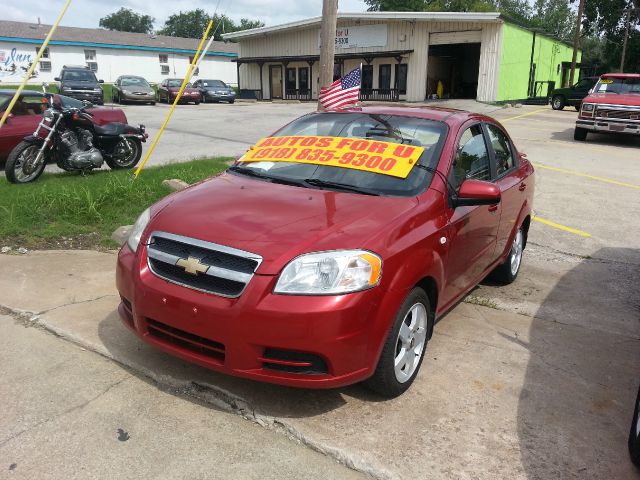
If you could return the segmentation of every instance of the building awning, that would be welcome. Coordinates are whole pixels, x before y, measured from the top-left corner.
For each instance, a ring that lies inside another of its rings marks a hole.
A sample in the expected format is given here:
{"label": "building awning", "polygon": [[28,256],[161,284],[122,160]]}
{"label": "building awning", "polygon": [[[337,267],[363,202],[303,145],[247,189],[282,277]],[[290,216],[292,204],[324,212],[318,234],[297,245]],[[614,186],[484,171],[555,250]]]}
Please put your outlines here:
{"label": "building awning", "polygon": [[[319,55],[303,55],[299,56],[279,56],[257,57],[243,57],[231,60],[239,64],[254,63],[258,64],[271,63],[285,63],[305,61],[311,63],[319,61]],[[403,55],[413,53],[414,50],[397,50],[393,51],[368,52],[354,53],[335,53],[335,60],[364,59],[368,64],[374,58],[389,57],[401,59]]]}

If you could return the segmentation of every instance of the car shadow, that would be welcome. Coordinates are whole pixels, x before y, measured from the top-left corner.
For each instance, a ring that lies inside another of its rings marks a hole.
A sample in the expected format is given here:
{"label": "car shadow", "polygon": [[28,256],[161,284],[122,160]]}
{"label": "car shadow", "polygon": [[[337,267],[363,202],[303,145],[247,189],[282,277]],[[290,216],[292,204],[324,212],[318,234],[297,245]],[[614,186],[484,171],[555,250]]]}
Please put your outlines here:
{"label": "car shadow", "polygon": [[572,125],[571,127],[563,130],[558,130],[551,132],[551,139],[558,141],[566,141],[578,144],[582,144],[586,145],[590,144],[616,147],[628,149],[638,149],[640,146],[640,135],[619,134],[607,133],[589,133],[586,142],[580,142],[573,139],[574,129]]}
{"label": "car shadow", "polygon": [[626,249],[601,249],[593,255],[599,259],[634,258],[631,264],[605,260],[584,259],[562,276],[541,303],[531,322],[528,339],[501,332],[502,337],[528,351],[528,361],[518,402],[517,417],[517,432],[522,465],[528,479],[632,479],[640,476],[629,460],[626,443],[634,408],[635,397],[640,379],[640,250]]}

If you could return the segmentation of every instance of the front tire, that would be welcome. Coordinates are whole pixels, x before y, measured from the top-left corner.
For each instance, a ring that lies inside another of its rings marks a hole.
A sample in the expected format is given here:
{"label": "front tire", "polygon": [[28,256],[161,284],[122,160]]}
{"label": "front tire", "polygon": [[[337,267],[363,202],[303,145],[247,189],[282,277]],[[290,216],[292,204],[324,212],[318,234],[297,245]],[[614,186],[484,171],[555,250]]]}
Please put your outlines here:
{"label": "front tire", "polygon": [[636,466],[640,468],[640,420],[639,416],[640,404],[640,389],[639,389],[636,401],[635,409],[630,431],[628,442],[629,453],[632,461]]}
{"label": "front tire", "polygon": [[31,142],[23,141],[14,148],[10,153],[5,164],[5,173],[8,181],[15,184],[23,184],[35,181],[44,171],[46,164],[46,159],[43,157],[38,164],[25,170],[25,167],[28,167],[27,162],[34,159],[41,147]]}
{"label": "front tire", "polygon": [[425,291],[420,288],[414,288],[408,295],[397,313],[393,324],[389,332],[373,376],[366,380],[364,385],[371,390],[386,398],[394,398],[405,392],[411,385],[415,379],[420,368],[428,342],[428,336],[434,321],[429,299]]}
{"label": "front tire", "polygon": [[[113,170],[126,169],[130,169],[137,165],[142,155],[142,146],[141,141],[137,138],[122,138],[119,143],[115,146],[112,154],[105,158],[107,165]],[[130,152],[125,143],[127,141],[131,150]]]}
{"label": "front tire", "polygon": [[552,98],[552,109],[555,110],[563,110],[565,106],[566,102],[565,97],[561,95],[557,95]]}
{"label": "front tire", "polygon": [[579,127],[575,127],[574,134],[574,140],[579,141],[585,141],[587,138],[588,130]]}

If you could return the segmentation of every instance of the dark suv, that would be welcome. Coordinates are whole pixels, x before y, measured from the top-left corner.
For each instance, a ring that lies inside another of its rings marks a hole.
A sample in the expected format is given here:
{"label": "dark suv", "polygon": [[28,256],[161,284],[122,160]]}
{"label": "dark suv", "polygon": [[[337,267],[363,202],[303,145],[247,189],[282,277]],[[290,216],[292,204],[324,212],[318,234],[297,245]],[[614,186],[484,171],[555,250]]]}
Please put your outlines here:
{"label": "dark suv", "polygon": [[574,106],[576,110],[579,110],[583,99],[587,96],[589,92],[594,86],[600,77],[586,77],[579,80],[577,83],[570,87],[554,89],[551,98],[551,105],[554,110],[561,110],[566,106]]}
{"label": "dark suv", "polygon": [[64,65],[59,77],[55,77],[55,81],[59,82],[59,93],[80,100],[86,100],[94,104],[100,105],[104,105],[103,91],[100,85],[104,80],[98,80],[93,72],[88,67],[80,66],[70,66]]}

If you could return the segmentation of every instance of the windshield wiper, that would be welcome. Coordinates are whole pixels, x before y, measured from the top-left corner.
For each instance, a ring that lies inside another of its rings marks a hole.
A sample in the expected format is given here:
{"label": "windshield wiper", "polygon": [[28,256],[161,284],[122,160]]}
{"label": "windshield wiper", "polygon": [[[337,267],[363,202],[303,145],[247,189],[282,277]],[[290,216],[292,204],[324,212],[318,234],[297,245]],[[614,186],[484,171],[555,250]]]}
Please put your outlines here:
{"label": "windshield wiper", "polygon": [[319,178],[311,178],[303,180],[303,184],[310,185],[315,187],[332,189],[346,191],[368,195],[377,196],[381,195],[379,193],[373,190],[365,188],[341,183],[318,179]]}
{"label": "windshield wiper", "polygon": [[305,186],[303,181],[299,181],[280,177],[275,177],[270,175],[266,175],[255,170],[255,169],[239,166],[230,166],[227,170],[239,174],[261,179],[269,182],[274,183],[295,186]]}

